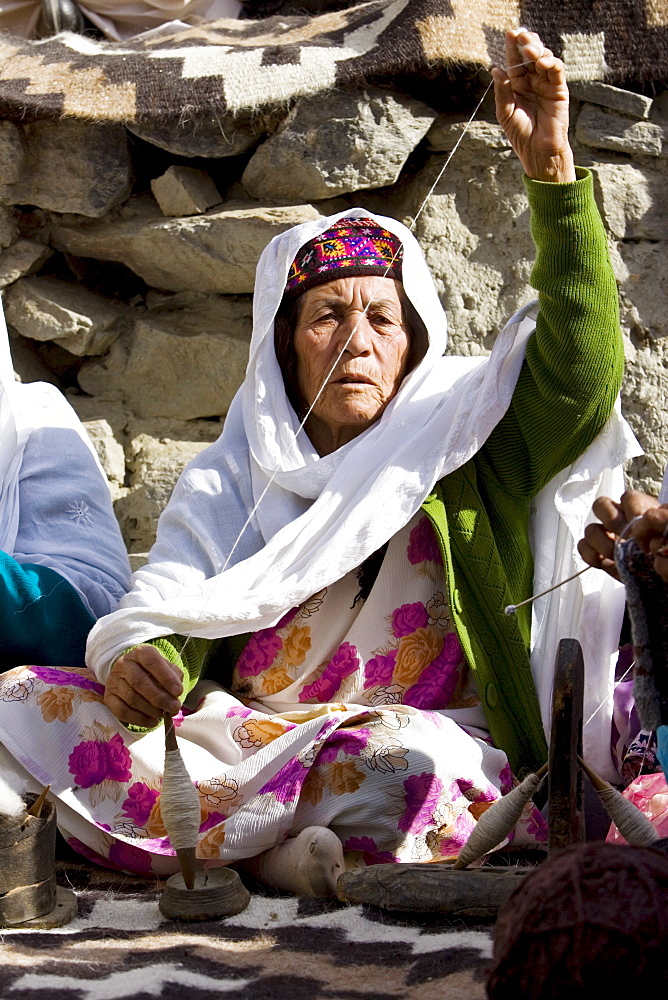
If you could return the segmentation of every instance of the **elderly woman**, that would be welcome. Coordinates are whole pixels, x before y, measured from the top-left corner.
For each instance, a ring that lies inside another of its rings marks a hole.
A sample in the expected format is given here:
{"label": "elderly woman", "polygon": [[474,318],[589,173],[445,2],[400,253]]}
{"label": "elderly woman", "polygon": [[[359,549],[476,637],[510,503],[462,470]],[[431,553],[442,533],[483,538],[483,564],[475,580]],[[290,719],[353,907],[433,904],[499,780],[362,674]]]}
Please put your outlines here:
{"label": "elderly woman", "polygon": [[[295,892],[329,894],[344,863],[439,860],[456,856],[483,810],[544,758],[555,641],[585,621],[591,708],[608,695],[615,626],[598,627],[612,605],[602,590],[590,595],[580,582],[554,605],[508,617],[503,607],[529,597],[533,586],[568,575],[586,512],[599,487],[620,487],[605,470],[629,453],[628,434],[613,411],[623,369],[615,285],[587,171],[576,172],[567,139],[568,105],[563,66],[533,33],[520,30],[507,35],[507,71],[494,71],[498,115],[525,169],[538,256],[533,275],[541,308],[523,308],[502,332],[489,359],[445,357],[445,318],[419,247],[403,225],[357,210],[297,227],[272,241],[258,265],[249,367],[220,439],[186,468],[159,523],[158,540],[120,610],[97,625],[89,640],[88,661],[96,677],[61,677],[63,710],[57,720],[40,726],[39,705],[49,689],[39,680],[24,702],[0,707],[0,739],[24,768],[60,796],[59,819],[71,842],[89,856],[132,870],[174,871],[176,861],[159,812],[163,737],[156,724],[166,712],[176,716],[182,754],[200,796],[199,857],[218,864],[246,860],[265,881]],[[600,711],[594,712],[585,751],[598,769],[610,771],[609,734]],[[545,838],[541,815],[529,808],[514,832],[516,846]],[[51,753],[34,748],[46,727]],[[33,734],[29,751],[20,734],[29,724]]]}

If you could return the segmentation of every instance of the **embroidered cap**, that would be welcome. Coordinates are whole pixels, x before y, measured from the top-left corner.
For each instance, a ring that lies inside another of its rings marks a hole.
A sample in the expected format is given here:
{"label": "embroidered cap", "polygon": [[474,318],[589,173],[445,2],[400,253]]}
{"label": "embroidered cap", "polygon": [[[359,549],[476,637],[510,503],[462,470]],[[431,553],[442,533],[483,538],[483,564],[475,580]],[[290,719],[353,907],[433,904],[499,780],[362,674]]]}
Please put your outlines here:
{"label": "embroidered cap", "polygon": [[343,277],[373,275],[384,276],[401,280],[402,274],[401,268],[403,249],[401,242],[396,236],[368,218],[345,218],[339,220],[329,229],[307,243],[300,249],[291,266],[286,286],[286,295],[296,295],[318,285]]}

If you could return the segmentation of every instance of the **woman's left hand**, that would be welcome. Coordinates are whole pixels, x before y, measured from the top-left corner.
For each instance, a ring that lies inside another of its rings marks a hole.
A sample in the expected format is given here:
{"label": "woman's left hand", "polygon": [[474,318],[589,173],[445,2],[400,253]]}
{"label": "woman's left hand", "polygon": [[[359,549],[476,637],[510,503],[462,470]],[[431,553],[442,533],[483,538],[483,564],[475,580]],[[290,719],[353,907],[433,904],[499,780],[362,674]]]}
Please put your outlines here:
{"label": "woman's left hand", "polygon": [[493,67],[492,73],[494,80],[497,117],[506,134],[528,177],[539,181],[568,182],[576,179],[573,156],[568,139],[569,113],[569,99],[563,62],[544,47],[538,34],[524,29],[506,32],[506,68]]}

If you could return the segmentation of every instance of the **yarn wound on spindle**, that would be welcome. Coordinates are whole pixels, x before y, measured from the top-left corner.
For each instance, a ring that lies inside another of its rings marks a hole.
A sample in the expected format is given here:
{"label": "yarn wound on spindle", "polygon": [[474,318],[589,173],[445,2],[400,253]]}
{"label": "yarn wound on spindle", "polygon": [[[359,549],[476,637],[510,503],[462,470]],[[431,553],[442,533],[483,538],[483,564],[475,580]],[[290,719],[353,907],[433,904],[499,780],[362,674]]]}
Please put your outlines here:
{"label": "yarn wound on spindle", "polygon": [[487,986],[489,1000],[589,1000],[596,996],[635,994],[659,995],[668,985],[668,963],[665,956],[668,943],[668,855],[656,849],[627,847],[591,842],[560,852],[525,878],[500,909],[494,935],[494,959]]}

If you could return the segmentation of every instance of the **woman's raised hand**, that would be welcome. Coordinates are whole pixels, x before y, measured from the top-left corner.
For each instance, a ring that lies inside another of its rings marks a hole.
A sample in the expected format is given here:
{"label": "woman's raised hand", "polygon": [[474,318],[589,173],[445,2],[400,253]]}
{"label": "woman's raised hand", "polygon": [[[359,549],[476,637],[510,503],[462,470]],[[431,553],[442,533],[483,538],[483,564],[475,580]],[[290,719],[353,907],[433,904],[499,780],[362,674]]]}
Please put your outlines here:
{"label": "woman's raised hand", "polygon": [[164,658],[154,646],[140,645],[118,658],[112,666],[105,686],[104,703],[121,723],[150,728],[154,726],[166,715],[175,715],[180,709],[179,697],[183,689],[183,677],[181,669]]}
{"label": "woman's raised hand", "polygon": [[538,34],[522,28],[506,32],[506,68],[493,67],[497,119],[505,132],[528,177],[539,181],[569,182],[576,179],[572,152],[568,140],[569,102],[564,65],[550,50],[544,47]]}

